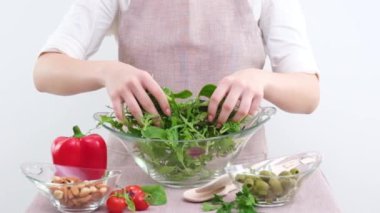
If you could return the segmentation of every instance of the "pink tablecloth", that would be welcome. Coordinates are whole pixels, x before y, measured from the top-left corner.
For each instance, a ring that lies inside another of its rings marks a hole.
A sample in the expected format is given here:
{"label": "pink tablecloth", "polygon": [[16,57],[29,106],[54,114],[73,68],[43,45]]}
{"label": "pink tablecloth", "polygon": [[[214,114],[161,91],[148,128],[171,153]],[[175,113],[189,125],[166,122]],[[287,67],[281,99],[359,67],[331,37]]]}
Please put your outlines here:
{"label": "pink tablecloth", "polygon": [[[259,213],[337,213],[341,212],[331,192],[330,187],[323,174],[319,169],[315,173],[308,177],[302,185],[293,202],[281,207],[269,208],[260,208]],[[182,194],[184,190],[167,188],[168,198],[168,203],[163,206],[151,206],[148,211],[143,211],[146,212],[173,213],[193,213],[202,212],[200,204],[189,203],[182,200]],[[128,184],[147,184],[154,183],[144,172],[136,167],[132,167],[130,168],[125,168],[125,175],[122,180],[128,180]],[[58,212],[49,202],[46,198],[41,195],[37,195],[26,211],[29,213],[37,213]],[[107,212],[105,206],[95,212]],[[232,192],[229,196],[233,196]],[[126,182],[122,184],[127,184]]]}

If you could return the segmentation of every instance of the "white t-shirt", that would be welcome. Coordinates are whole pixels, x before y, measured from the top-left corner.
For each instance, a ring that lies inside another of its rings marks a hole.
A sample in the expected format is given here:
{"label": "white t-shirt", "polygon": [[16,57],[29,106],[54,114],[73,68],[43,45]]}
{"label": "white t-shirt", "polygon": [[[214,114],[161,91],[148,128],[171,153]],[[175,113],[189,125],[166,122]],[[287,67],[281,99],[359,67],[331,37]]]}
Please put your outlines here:
{"label": "white t-shirt", "polygon": [[[247,0],[250,4],[254,16],[260,27],[266,52],[270,59],[273,71],[284,72],[318,72],[318,68],[315,62],[307,36],[305,22],[300,5],[298,0]],[[76,0],[68,12],[59,26],[50,37],[41,52],[61,52],[66,54],[71,57],[79,59],[87,59],[97,51],[103,39],[108,33],[115,34],[118,21],[118,14],[119,10],[128,10],[129,3],[134,0]]]}

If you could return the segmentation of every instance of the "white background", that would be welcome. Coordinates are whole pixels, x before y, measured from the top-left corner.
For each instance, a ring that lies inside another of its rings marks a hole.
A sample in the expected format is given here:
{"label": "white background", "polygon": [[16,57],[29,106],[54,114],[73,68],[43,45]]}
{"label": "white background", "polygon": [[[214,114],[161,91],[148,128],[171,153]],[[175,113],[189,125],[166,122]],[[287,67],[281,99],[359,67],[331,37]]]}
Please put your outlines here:
{"label": "white background", "polygon": [[[267,130],[271,156],[275,156],[309,150],[317,150],[323,153],[324,159],[322,168],[328,179],[337,201],[344,212],[380,212],[380,207],[377,203],[379,197],[380,181],[379,132],[380,124],[380,76],[378,51],[380,47],[379,11],[380,5],[377,1],[331,0],[301,0],[306,18],[310,38],[321,72],[321,102],[317,111],[310,116],[289,114],[281,112],[267,125]],[[93,112],[104,110],[109,101],[104,90],[70,97],[61,97],[38,93],[34,88],[32,81],[32,71],[37,52],[46,40],[48,35],[53,31],[70,5],[71,1],[36,0],[32,1],[21,0],[19,1],[1,1],[0,6],[0,139],[0,194],[1,212],[23,212],[31,201],[36,192],[33,186],[22,175],[19,169],[21,163],[27,161],[50,161],[50,145],[55,137],[61,135],[71,135],[71,126],[78,124],[85,130],[93,127],[95,123],[92,119]],[[115,59],[117,51],[113,38],[107,38],[95,58],[108,59]]]}

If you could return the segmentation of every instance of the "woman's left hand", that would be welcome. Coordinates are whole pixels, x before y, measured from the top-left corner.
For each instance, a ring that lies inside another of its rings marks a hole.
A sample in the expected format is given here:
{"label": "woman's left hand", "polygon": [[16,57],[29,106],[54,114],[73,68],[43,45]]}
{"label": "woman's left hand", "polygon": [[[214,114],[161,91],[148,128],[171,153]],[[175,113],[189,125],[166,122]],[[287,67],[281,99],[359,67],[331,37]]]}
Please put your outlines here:
{"label": "woman's left hand", "polygon": [[[234,109],[237,108],[236,114],[232,118],[233,121],[239,121],[249,114],[253,115],[257,111],[261,101],[264,96],[264,91],[267,84],[267,72],[257,69],[248,69],[244,70],[241,70],[223,78],[217,86],[217,88],[211,97],[208,109],[208,119],[210,122],[216,120],[218,126],[220,126],[227,121]],[[215,117],[220,104],[222,104],[218,118]]]}

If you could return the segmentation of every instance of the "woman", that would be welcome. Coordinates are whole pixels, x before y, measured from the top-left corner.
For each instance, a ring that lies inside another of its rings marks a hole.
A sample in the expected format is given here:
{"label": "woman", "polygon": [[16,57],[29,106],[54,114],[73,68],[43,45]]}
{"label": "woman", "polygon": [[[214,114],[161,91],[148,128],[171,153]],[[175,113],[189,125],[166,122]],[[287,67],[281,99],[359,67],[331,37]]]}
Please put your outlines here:
{"label": "woman", "polygon": [[[35,67],[34,76],[35,85],[39,91],[62,95],[71,95],[95,90],[106,87],[117,117],[121,118],[122,108],[124,104],[137,119],[141,118],[143,110],[156,115],[157,111],[147,93],[151,93],[159,102],[160,108],[169,116],[171,112],[169,106],[161,87],[169,87],[176,91],[184,89],[189,89],[196,92],[205,83],[217,83],[218,87],[212,96],[208,111],[208,119],[220,125],[226,121],[234,107],[239,108],[232,120],[239,120],[257,110],[263,98],[286,111],[296,113],[311,113],[319,103],[319,82],[317,74],[318,70],[313,58],[306,34],[303,17],[297,0],[190,0],[77,0],[59,27],[53,34],[43,49]],[[96,52],[107,31],[113,29],[118,42],[119,61],[91,61],[85,60]],[[257,133],[241,155],[240,160],[253,155],[266,158],[266,145],[263,131]],[[266,55],[268,55],[274,72],[262,71]],[[117,144],[112,143],[108,146],[111,153],[116,149]],[[223,98],[220,115],[216,117],[216,111]],[[110,153],[110,158],[118,158],[116,154]],[[122,153],[119,157],[126,155]]]}

